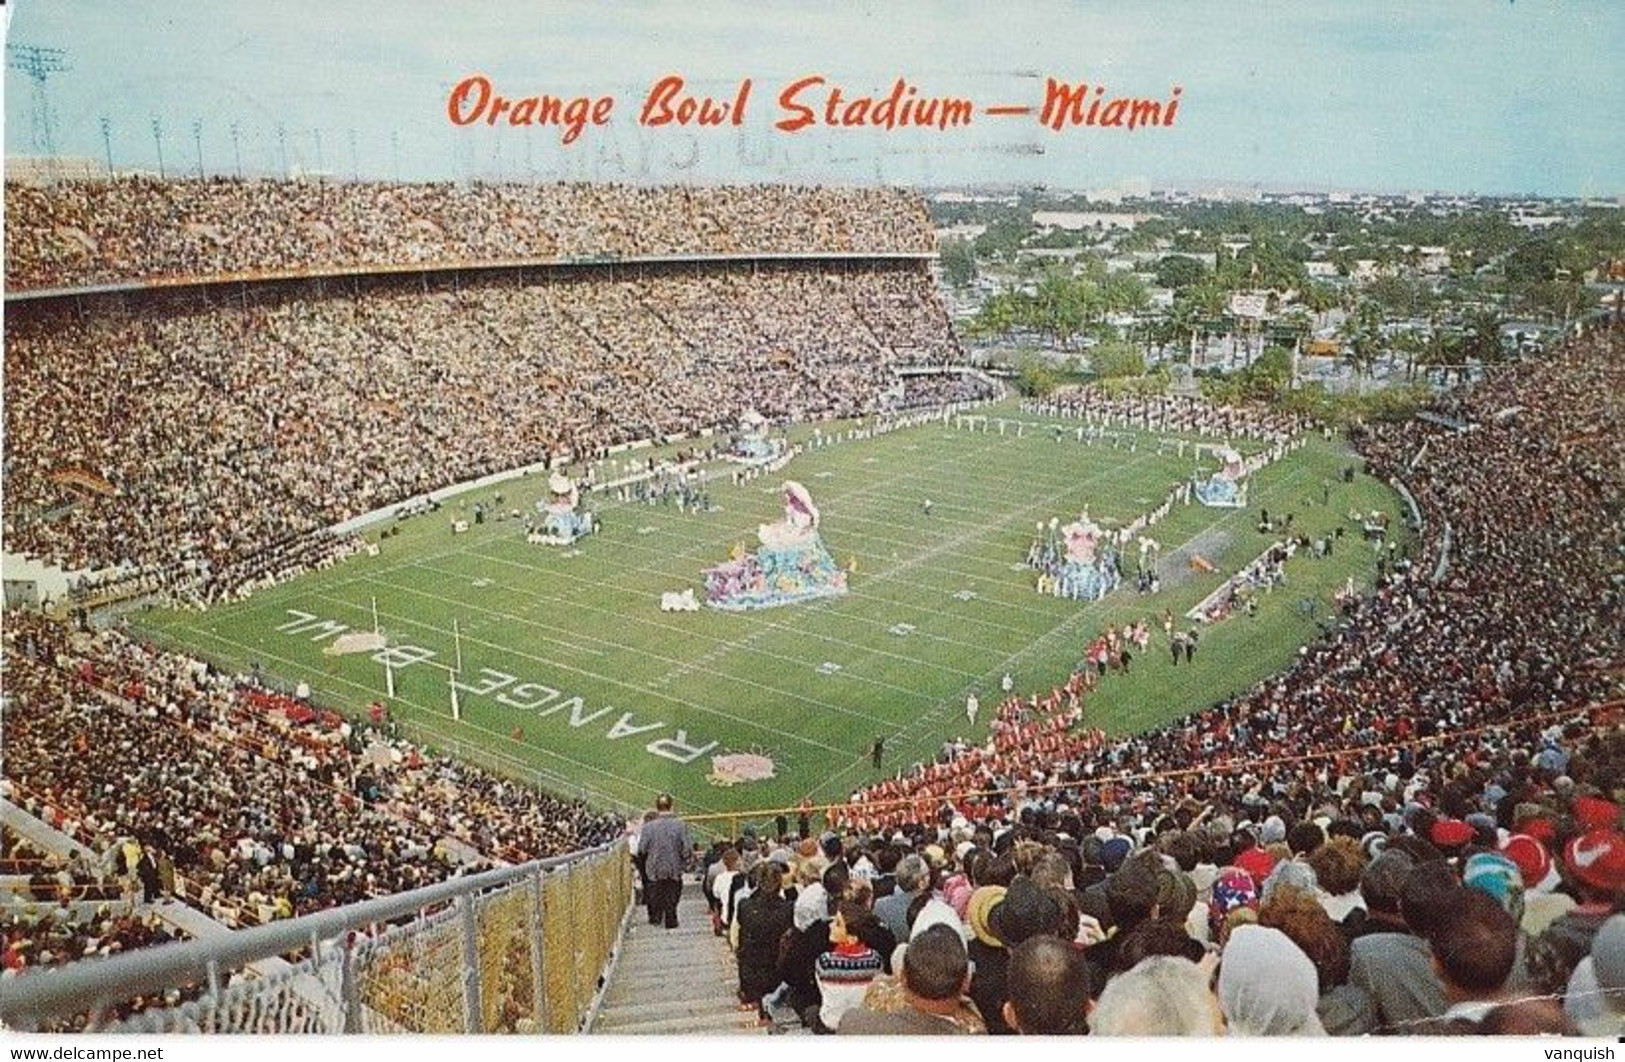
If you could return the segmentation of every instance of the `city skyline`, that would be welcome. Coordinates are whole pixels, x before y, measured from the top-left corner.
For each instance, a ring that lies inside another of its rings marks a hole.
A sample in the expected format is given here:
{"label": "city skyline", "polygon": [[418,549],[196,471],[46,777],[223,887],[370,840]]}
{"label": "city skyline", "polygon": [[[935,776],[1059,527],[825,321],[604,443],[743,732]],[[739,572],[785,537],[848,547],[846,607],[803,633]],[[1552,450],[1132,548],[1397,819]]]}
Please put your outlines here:
{"label": "city skyline", "polygon": [[[7,10],[9,46],[64,49],[63,71],[43,72],[55,153],[138,170],[170,175],[324,173],[340,178],[600,180],[663,183],[811,182],[1092,189],[1143,181],[1146,185],[1613,198],[1625,191],[1625,132],[1609,117],[1625,111],[1625,87],[1611,61],[1625,49],[1625,8],[1599,3],[1557,5],[1468,0],[1430,5],[1237,4],[1193,18],[1177,4],[1026,3],[994,12],[966,2],[883,6],[860,3],[812,13],[789,3],[621,4],[619,25],[586,3],[488,4],[459,11],[418,1],[383,10],[305,2],[264,10],[222,3],[122,5],[95,0],[70,6],[27,3]],[[1109,94],[1164,99],[1179,89],[1180,119],[1172,128],[1051,130],[1032,120],[986,116],[957,129],[774,129],[778,92],[813,74],[853,95],[883,96],[899,77],[922,93],[966,98],[982,106],[1042,103],[1048,78],[1105,86]],[[614,96],[613,116],[564,145],[557,129],[453,124],[446,112],[452,86],[481,73],[504,95]],[[714,129],[641,128],[637,114],[652,83],[677,73],[691,90],[730,100],[748,77],[754,93],[749,121]],[[11,49],[6,78],[6,156],[39,155],[42,141],[35,88]]]}

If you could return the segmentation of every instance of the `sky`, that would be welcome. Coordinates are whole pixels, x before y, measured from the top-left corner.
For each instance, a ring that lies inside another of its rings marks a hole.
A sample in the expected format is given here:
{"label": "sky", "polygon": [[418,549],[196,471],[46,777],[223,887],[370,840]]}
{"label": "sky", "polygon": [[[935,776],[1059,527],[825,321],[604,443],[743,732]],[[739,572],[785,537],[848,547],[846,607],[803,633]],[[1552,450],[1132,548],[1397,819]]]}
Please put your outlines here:
{"label": "sky", "polygon": [[[1098,188],[1130,183],[1613,197],[1625,192],[1625,4],[1614,0],[1462,0],[1337,2],[1308,0],[819,2],[692,0],[406,2],[194,0],[21,0],[9,5],[4,115],[7,156],[40,154],[35,83],[17,69],[17,46],[64,49],[67,69],[47,77],[44,95],[57,152],[144,170],[178,174],[316,172],[409,180],[487,178],[705,183],[779,181],[954,186],[987,184]],[[1034,119],[976,115],[968,127],[946,130],[774,129],[782,87],[815,73],[852,95],[884,94],[900,76],[928,96],[958,96],[983,105],[1041,103],[1047,78],[1104,85],[1108,94],[1165,100],[1178,85],[1181,111],[1172,128],[1047,130]],[[557,127],[454,126],[446,112],[453,85],[481,73],[502,96],[616,97],[608,122],[563,145]],[[674,73],[694,92],[732,99],[743,77],[754,82],[744,124],[710,129],[642,128],[635,119],[651,85]]]}

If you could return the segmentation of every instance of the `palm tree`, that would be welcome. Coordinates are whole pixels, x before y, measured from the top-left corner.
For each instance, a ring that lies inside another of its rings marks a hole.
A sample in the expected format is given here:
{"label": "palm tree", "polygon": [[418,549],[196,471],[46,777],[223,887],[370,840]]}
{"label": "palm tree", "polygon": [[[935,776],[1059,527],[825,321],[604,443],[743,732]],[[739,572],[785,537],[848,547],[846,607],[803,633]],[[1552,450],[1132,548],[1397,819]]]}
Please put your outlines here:
{"label": "palm tree", "polygon": [[1359,393],[1364,394],[1366,380],[1382,348],[1383,342],[1380,329],[1381,321],[1380,309],[1374,302],[1362,301],[1355,306],[1354,311],[1339,328],[1339,335],[1344,341],[1345,356],[1355,373]]}
{"label": "palm tree", "polygon": [[1461,337],[1454,333],[1442,330],[1435,321],[1418,356],[1417,361],[1430,370],[1436,368],[1440,369],[1446,382],[1453,369],[1459,373],[1461,366]]}
{"label": "palm tree", "polygon": [[1487,366],[1504,360],[1505,353],[1501,340],[1503,321],[1500,313],[1494,309],[1476,310],[1466,321],[1466,333],[1463,343],[1463,354],[1468,358]]}
{"label": "palm tree", "polygon": [[1393,336],[1390,342],[1390,354],[1400,355],[1405,363],[1405,375],[1408,382],[1413,377],[1416,359],[1427,343],[1418,332],[1408,329]]}
{"label": "palm tree", "polygon": [[1301,299],[1304,306],[1316,317],[1316,328],[1325,326],[1327,313],[1339,306],[1340,302],[1338,290],[1325,282],[1315,281],[1308,284]]}

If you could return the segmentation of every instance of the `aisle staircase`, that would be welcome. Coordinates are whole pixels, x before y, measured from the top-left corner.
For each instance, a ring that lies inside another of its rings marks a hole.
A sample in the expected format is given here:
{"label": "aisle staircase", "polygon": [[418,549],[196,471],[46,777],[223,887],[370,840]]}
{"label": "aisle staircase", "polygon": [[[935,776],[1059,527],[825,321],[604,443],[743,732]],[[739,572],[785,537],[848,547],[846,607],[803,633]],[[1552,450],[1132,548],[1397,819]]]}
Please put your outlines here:
{"label": "aisle staircase", "polygon": [[708,909],[696,883],[686,882],[678,910],[679,928],[671,930],[649,924],[643,907],[635,909],[600,1009],[589,1030],[594,1035],[672,1034],[683,1035],[758,1035],[766,1032],[758,1027],[754,1010],[741,1010],[737,1000],[737,965],[725,940],[713,934]]}

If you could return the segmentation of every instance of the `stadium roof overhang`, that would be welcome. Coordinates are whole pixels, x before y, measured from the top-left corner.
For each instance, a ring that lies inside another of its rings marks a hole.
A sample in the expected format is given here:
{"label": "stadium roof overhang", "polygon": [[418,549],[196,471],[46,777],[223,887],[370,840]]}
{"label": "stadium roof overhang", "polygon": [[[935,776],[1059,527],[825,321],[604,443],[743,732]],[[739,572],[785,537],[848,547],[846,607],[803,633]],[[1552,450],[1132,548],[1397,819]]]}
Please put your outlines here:
{"label": "stadium roof overhang", "polygon": [[528,268],[563,269],[584,269],[692,264],[741,264],[815,262],[844,262],[848,263],[930,261],[938,257],[934,252],[814,252],[810,253],[770,252],[705,255],[592,256],[561,259],[553,258],[421,262],[397,265],[369,265],[334,269],[252,271],[198,276],[152,278],[79,286],[20,289],[7,288],[3,297],[7,303],[81,296],[159,291],[250,283],[438,273],[520,270]]}

